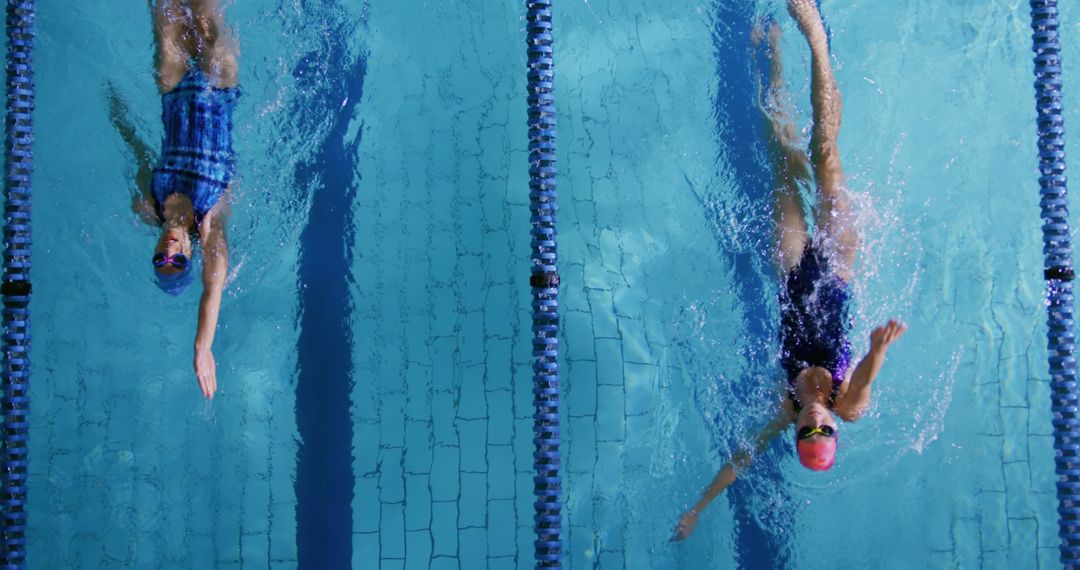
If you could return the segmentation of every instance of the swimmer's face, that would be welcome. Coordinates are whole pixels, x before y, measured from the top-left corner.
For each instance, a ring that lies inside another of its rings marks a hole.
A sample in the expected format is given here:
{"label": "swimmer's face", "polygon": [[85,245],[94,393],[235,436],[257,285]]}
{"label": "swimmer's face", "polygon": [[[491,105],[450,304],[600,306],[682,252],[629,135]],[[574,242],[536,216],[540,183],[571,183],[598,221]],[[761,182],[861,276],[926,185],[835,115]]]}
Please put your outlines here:
{"label": "swimmer's face", "polygon": [[[824,405],[816,401],[805,406],[800,411],[796,423],[796,431],[808,426],[813,427],[830,426],[833,430],[837,430],[837,422],[831,411]],[[827,438],[820,434],[813,434],[806,441],[819,441]]]}
{"label": "swimmer's face", "polygon": [[[191,259],[191,239],[187,232],[180,228],[174,227],[164,229],[155,246],[154,253],[155,256],[161,254],[169,258],[179,253],[189,260]],[[184,270],[169,263],[167,263],[159,267],[155,267],[155,270],[164,274],[173,274],[182,272]]]}
{"label": "swimmer's face", "polygon": [[[801,464],[811,470],[822,471],[830,469],[834,465],[838,433],[836,419],[826,405],[814,397],[810,402],[805,403],[796,418],[795,437],[796,448]],[[802,371],[797,379],[797,384],[820,394],[822,390],[832,389],[832,374],[822,367],[813,367]]]}
{"label": "swimmer's face", "polygon": [[837,446],[837,435],[836,420],[825,406],[819,403],[813,403],[801,409],[796,425],[795,435],[796,439],[796,449],[800,462],[804,467],[816,471],[824,471],[829,469],[834,465]]}

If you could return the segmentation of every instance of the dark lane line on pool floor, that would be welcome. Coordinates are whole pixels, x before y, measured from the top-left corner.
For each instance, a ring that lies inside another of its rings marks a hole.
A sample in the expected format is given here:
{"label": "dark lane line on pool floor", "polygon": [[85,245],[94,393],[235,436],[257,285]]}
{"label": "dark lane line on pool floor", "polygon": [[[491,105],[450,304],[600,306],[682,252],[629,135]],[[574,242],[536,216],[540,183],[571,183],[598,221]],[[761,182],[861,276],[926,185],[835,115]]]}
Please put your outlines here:
{"label": "dark lane line on pool floor", "polygon": [[[350,288],[354,232],[352,212],[358,181],[353,178],[362,128],[348,141],[351,120],[362,98],[367,59],[361,55],[351,62],[344,38],[350,37],[348,24],[331,25],[324,49],[306,54],[293,72],[298,84],[317,85],[323,90],[312,94],[304,111],[315,125],[331,116],[334,120],[320,148],[309,163],[297,166],[296,185],[300,192],[314,192],[308,221],[302,235],[298,270],[300,306],[296,416],[299,439],[295,487],[298,568],[304,569],[349,568],[352,561],[353,500],[355,484],[352,447],[352,345]],[[330,14],[344,13],[344,9],[327,10]],[[311,81],[322,73],[326,74],[322,81]]]}
{"label": "dark lane line on pool floor", "polygon": [[[713,39],[717,60],[716,72],[718,81],[716,107],[717,131],[727,143],[726,156],[738,185],[738,189],[751,203],[764,205],[751,211],[764,213],[758,223],[746,224],[763,232],[748,242],[766,244],[770,241],[772,197],[771,192],[772,173],[761,150],[766,140],[757,100],[757,78],[752,75],[749,58],[752,54],[750,37],[754,6],[750,3],[734,6],[728,2],[718,2],[714,22]],[[753,514],[753,491],[746,480],[739,478],[728,488],[727,495],[734,513],[736,553],[740,568],[760,567],[767,560],[772,568],[790,568],[791,562],[786,544],[794,542],[794,529],[766,529]],[[727,244],[719,243],[719,253],[730,255],[735,267],[737,295],[741,298],[747,335],[754,339],[773,339],[777,337],[772,318],[762,301],[771,293],[760,267],[763,261],[758,251],[731,251]],[[754,466],[756,476],[777,483],[776,488],[783,489],[782,474],[777,464],[766,459]],[[754,378],[766,377],[752,372],[769,370],[768,351],[756,351],[745,370]],[[739,434],[715,434],[716,438],[730,438]]]}

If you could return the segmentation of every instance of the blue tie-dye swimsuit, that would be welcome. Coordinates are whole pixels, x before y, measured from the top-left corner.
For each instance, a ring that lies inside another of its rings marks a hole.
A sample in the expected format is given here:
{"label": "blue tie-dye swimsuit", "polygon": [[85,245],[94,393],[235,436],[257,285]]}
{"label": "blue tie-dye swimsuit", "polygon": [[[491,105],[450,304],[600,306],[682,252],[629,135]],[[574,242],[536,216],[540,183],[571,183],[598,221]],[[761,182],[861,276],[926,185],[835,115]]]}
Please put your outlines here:
{"label": "blue tie-dye swimsuit", "polygon": [[848,284],[833,272],[825,255],[811,241],[805,246],[801,260],[789,273],[780,293],[780,363],[786,373],[789,395],[798,410],[801,406],[797,399],[796,378],[802,370],[818,366],[831,372],[833,385],[830,401],[830,408],[844,380],[851,360],[848,332],[851,326],[848,306],[851,296]]}
{"label": "blue tie-dye swimsuit", "polygon": [[163,207],[165,200],[171,193],[185,194],[192,202],[197,225],[217,202],[233,180],[236,159],[232,146],[232,114],[240,91],[236,88],[216,88],[211,86],[197,65],[191,65],[180,83],[172,90],[162,96],[162,119],[165,132],[159,164],[153,171],[151,187],[159,217],[163,219]]}

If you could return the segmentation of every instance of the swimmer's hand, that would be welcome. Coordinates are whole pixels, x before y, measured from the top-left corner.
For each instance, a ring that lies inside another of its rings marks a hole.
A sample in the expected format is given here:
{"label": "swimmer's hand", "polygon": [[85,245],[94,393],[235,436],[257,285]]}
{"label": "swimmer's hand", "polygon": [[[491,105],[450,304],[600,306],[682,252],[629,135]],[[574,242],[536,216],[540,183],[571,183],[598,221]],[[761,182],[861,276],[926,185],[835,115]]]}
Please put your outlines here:
{"label": "swimmer's hand", "polygon": [[212,400],[216,390],[216,363],[214,357],[210,348],[203,348],[195,347],[194,366],[197,378],[204,397]]}
{"label": "swimmer's hand", "polygon": [[691,509],[682,515],[678,524],[674,530],[674,534],[668,542],[679,542],[685,540],[692,533],[698,522],[699,514],[696,510]]}
{"label": "swimmer's hand", "polygon": [[907,325],[895,319],[890,319],[886,325],[874,329],[871,333],[871,352],[883,357],[892,343],[899,339],[907,329]]}

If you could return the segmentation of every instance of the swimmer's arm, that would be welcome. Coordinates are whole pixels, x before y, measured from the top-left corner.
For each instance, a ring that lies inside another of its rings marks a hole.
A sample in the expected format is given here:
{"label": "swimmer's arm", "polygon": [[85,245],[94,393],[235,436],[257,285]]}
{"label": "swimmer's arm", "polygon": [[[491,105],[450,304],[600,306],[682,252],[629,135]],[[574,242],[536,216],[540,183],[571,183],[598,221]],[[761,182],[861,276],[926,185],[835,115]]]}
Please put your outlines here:
{"label": "swimmer's arm", "polygon": [[786,410],[781,412],[763,428],[756,438],[753,454],[746,450],[740,450],[734,454],[730,462],[722,467],[693,509],[699,513],[705,508],[724,490],[736,479],[737,475],[749,465],[754,454],[763,452],[768,443],[782,432],[794,420]]}
{"label": "swimmer's arm", "polygon": [[[752,459],[752,454],[746,450],[740,450],[733,455],[732,460],[721,468],[694,507],[684,514],[675,530],[672,541],[681,541],[690,535],[697,523],[698,516],[717,496],[733,483],[739,473],[749,465]],[[755,447],[755,453],[761,453],[770,441],[783,432],[786,427],[794,421],[794,414],[790,409],[784,408],[770,423],[765,426],[756,438]]]}
{"label": "swimmer's arm", "polygon": [[870,405],[872,392],[871,387],[879,372],[885,360],[886,354],[891,344],[902,336],[908,327],[893,318],[886,325],[876,328],[871,334],[871,347],[869,351],[859,363],[852,374],[847,391],[838,398],[835,404],[835,410],[840,417],[846,421],[856,421],[863,415]]}
{"label": "swimmer's arm", "polygon": [[872,393],[871,387],[885,359],[885,354],[871,349],[861,360],[851,375],[850,383],[847,391],[836,399],[835,406],[835,411],[844,421],[853,422],[861,418],[870,405]]}
{"label": "swimmer's arm", "polygon": [[212,347],[219,315],[219,311],[228,268],[228,246],[221,218],[212,210],[204,219],[201,230],[204,251],[203,278],[204,287],[200,302],[198,318],[198,327],[194,345],[195,357],[194,366],[199,383],[205,397],[212,399],[216,389],[216,364],[212,351]]}
{"label": "swimmer's arm", "polygon": [[159,221],[155,210],[151,190],[152,166],[154,159],[154,153],[137,134],[136,130],[129,118],[130,112],[125,101],[120,96],[110,81],[105,88],[105,93],[108,105],[109,119],[124,141],[131,149],[135,157],[137,165],[135,180],[139,192],[132,195],[132,210],[144,221],[153,225],[159,225]]}

